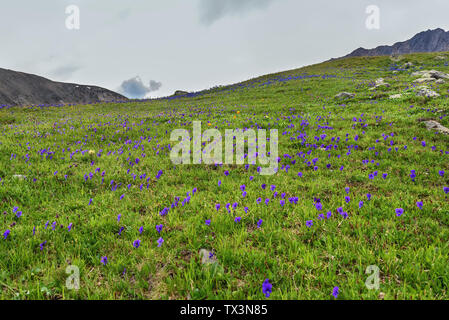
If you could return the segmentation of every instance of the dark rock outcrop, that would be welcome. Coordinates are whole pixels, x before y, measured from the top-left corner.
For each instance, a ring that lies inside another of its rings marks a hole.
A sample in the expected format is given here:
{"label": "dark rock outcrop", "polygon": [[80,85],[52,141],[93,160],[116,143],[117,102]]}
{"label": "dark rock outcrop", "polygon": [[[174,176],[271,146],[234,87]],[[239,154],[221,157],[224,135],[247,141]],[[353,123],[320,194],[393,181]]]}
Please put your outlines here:
{"label": "dark rock outcrop", "polygon": [[188,92],[180,90],[176,90],[174,94],[174,96],[185,95],[189,94],[188,93]]}

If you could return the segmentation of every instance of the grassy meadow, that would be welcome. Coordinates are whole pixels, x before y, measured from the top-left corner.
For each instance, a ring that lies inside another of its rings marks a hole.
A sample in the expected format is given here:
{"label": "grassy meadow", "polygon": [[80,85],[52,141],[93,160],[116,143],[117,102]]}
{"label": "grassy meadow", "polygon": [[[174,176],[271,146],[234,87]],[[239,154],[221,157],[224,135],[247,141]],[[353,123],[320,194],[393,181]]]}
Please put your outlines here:
{"label": "grassy meadow", "polygon": [[[426,129],[421,120],[434,119],[449,128],[449,82],[428,84],[441,97],[427,98],[417,96],[412,71],[433,69],[449,73],[449,52],[444,60],[435,59],[442,53],[404,55],[397,61],[387,57],[347,58],[265,76],[184,96],[135,102],[61,106],[1,107],[0,113],[0,299],[449,299],[449,136]],[[201,121],[203,129],[265,128],[279,130],[279,171],[274,175],[260,176],[257,165],[173,165],[170,159],[170,133],[175,129],[192,130],[192,121]],[[68,266],[78,267],[80,279],[78,290],[66,286]],[[365,283],[371,275],[365,272],[370,265],[379,269],[379,288],[370,288]],[[381,76],[390,86],[372,90],[373,82]],[[211,264],[202,264],[201,248],[211,252]],[[354,93],[356,97],[340,100],[333,96],[343,91]],[[262,286],[267,278],[272,286],[269,298]],[[406,62],[413,62],[412,68],[402,68]],[[402,98],[390,99],[392,94],[402,94]]]}

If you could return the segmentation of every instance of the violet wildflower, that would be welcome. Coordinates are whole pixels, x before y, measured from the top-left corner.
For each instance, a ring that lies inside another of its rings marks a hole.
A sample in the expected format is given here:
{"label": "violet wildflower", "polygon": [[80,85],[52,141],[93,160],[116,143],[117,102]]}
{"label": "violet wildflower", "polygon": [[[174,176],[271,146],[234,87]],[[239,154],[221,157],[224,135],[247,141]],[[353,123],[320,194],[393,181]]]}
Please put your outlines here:
{"label": "violet wildflower", "polygon": [[42,242],[39,246],[40,246],[40,250],[42,251],[47,242],[48,241],[46,241]]}
{"label": "violet wildflower", "polygon": [[419,209],[422,209],[423,207],[423,202],[421,201],[417,201],[416,204]]}
{"label": "violet wildflower", "polygon": [[164,241],[165,240],[161,237],[157,240],[158,244],[158,247],[161,247]]}
{"label": "violet wildflower", "polygon": [[265,279],[265,280],[262,285],[262,291],[266,298],[270,297],[270,295],[272,292],[272,285],[269,281],[269,279]]}
{"label": "violet wildflower", "polygon": [[332,297],[333,295],[335,299],[337,299],[339,294],[339,287],[337,286],[335,288],[334,286],[332,293]]}
{"label": "violet wildflower", "polygon": [[8,228],[3,234],[4,239],[7,239],[8,235],[9,237],[10,231]]}

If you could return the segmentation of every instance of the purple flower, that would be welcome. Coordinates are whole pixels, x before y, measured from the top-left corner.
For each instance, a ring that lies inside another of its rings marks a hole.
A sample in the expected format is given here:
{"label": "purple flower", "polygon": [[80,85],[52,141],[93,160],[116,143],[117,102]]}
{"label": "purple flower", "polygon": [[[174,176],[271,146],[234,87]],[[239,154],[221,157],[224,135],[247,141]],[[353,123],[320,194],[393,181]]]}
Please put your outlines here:
{"label": "purple flower", "polygon": [[161,232],[163,228],[163,224],[159,224],[161,225],[156,225],[156,230],[160,235],[160,231]]}
{"label": "purple flower", "polygon": [[139,229],[139,234],[142,234],[144,230],[142,225]]}
{"label": "purple flower", "polygon": [[133,246],[134,248],[138,248],[140,245],[141,241],[138,239],[133,242]]}
{"label": "purple flower", "polygon": [[117,220],[119,223],[122,215],[120,214],[119,214],[118,213]]}
{"label": "purple flower", "polygon": [[306,226],[309,227],[309,228],[313,226],[313,220],[309,220],[307,221],[306,222]]}
{"label": "purple flower", "polygon": [[417,201],[416,204],[419,209],[422,209],[423,207],[423,202],[421,201]]}
{"label": "purple flower", "polygon": [[42,251],[47,242],[48,241],[46,241],[42,242],[39,246],[40,246],[40,250]]}
{"label": "purple flower", "polygon": [[68,231],[71,231],[73,224],[74,223],[70,223],[68,226]]}
{"label": "purple flower", "polygon": [[321,202],[317,202],[315,205],[315,206],[318,211],[322,210],[323,207],[322,206]]}
{"label": "purple flower", "polygon": [[237,223],[239,223],[241,221],[241,217],[237,217],[233,220]]}
{"label": "purple flower", "polygon": [[447,194],[449,193],[449,187],[443,187],[443,191]]}
{"label": "purple flower", "polygon": [[208,219],[206,221],[205,219],[205,223],[208,227],[210,225],[211,221],[212,220]]}
{"label": "purple flower", "polygon": [[164,241],[165,240],[161,237],[157,240],[158,244],[158,247],[161,247]]}
{"label": "purple flower", "polygon": [[3,234],[4,239],[7,239],[8,235],[9,237],[10,231],[8,228]]}
{"label": "purple flower", "polygon": [[260,228],[263,222],[262,218],[261,220],[260,218],[257,223],[257,228]]}
{"label": "purple flower", "polygon": [[336,285],[333,289],[332,293],[332,297],[333,295],[335,299],[337,299],[339,294],[339,287],[337,286]]}
{"label": "purple flower", "polygon": [[346,203],[349,203],[351,199],[349,196],[346,196],[345,199]]}
{"label": "purple flower", "polygon": [[364,203],[365,202],[361,201],[359,203],[359,208],[362,208]]}
{"label": "purple flower", "polygon": [[398,216],[398,217],[402,215],[404,211],[402,208],[398,208],[394,211],[396,212],[396,216]]}
{"label": "purple flower", "polygon": [[220,208],[220,204],[216,204],[215,209],[216,207],[217,212]]}
{"label": "purple flower", "polygon": [[100,263],[101,262],[105,267],[108,262],[108,258],[105,256],[101,257]]}
{"label": "purple flower", "polygon": [[443,177],[444,177],[445,171],[444,170],[440,170],[439,173],[440,176]]}
{"label": "purple flower", "polygon": [[262,291],[266,298],[270,297],[270,295],[272,291],[272,285],[269,281],[269,279],[265,279],[265,280],[262,285]]}
{"label": "purple flower", "polygon": [[366,195],[368,200],[369,202],[371,199],[371,194],[369,193]]}
{"label": "purple flower", "polygon": [[90,198],[89,203],[89,205],[91,205],[93,200],[94,199]]}

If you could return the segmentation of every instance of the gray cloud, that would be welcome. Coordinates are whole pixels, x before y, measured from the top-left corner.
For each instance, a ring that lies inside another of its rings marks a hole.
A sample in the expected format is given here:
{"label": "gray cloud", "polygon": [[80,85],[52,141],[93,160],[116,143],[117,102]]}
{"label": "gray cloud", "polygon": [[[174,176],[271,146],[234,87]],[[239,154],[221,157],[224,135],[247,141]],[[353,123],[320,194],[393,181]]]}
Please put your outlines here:
{"label": "gray cloud", "polygon": [[67,80],[68,79],[77,71],[81,69],[81,67],[77,65],[64,65],[58,67],[54,69],[50,72],[50,75],[61,81]]}
{"label": "gray cloud", "polygon": [[154,80],[150,80],[150,82],[149,86],[150,92],[159,90],[161,88],[162,84],[161,82],[158,82]]}
{"label": "gray cloud", "polygon": [[122,94],[130,98],[134,98],[141,99],[146,97],[151,92],[159,90],[162,85],[162,83],[154,80],[150,80],[148,87],[144,84],[139,76],[123,81],[118,90]]}
{"label": "gray cloud", "polygon": [[267,7],[274,0],[201,0],[199,5],[200,13],[200,20],[203,24],[208,25],[212,24],[223,17],[228,15],[241,14],[246,13],[255,9],[261,9]]}

